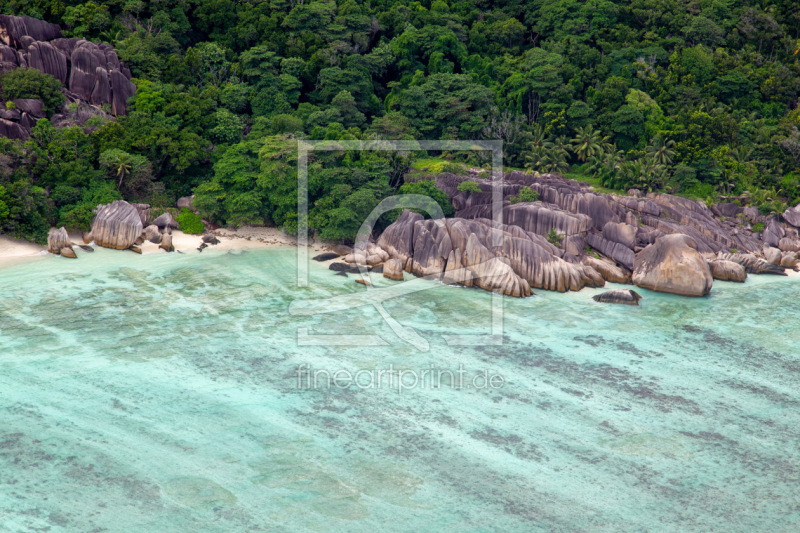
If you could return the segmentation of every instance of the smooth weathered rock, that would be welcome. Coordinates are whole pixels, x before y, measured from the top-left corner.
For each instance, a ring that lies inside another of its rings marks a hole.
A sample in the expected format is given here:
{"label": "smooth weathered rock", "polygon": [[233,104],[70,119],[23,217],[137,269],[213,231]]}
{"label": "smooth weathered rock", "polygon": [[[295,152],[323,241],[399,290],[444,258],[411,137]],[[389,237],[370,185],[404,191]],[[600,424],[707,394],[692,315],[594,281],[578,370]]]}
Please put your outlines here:
{"label": "smooth weathered rock", "polygon": [[778,220],[775,218],[771,218],[767,223],[762,235],[763,241],[771,246],[778,247],[781,239],[785,236],[785,230]]}
{"label": "smooth weathered rock", "polygon": [[60,254],[62,257],[71,258],[77,258],[76,254],[71,246],[67,246],[60,249]]}
{"label": "smooth weathered rock", "polygon": [[98,206],[97,213],[92,225],[92,234],[95,242],[101,246],[121,250],[128,249],[142,233],[143,227],[138,211],[126,201],[116,201],[104,206]]}
{"label": "smooth weathered rock", "polygon": [[13,102],[18,110],[22,113],[26,113],[36,119],[45,117],[44,104],[41,100],[35,99],[14,99]]}
{"label": "smooth weathered rock", "polygon": [[167,252],[173,252],[175,249],[173,245],[172,234],[167,233],[162,236],[161,242],[159,247]]}
{"label": "smooth weathered rock", "polygon": [[372,283],[369,281],[362,278],[360,279],[356,279],[355,282],[369,287],[370,286],[372,286]]}
{"label": "smooth weathered rock", "polygon": [[774,265],[752,254],[730,253],[719,253],[718,259],[726,260],[735,262],[743,266],[748,274],[763,274],[786,275],[783,268],[778,265]]}
{"label": "smooth weathered rock", "polygon": [[590,267],[600,274],[606,282],[625,284],[631,283],[631,276],[629,272],[617,266],[610,261],[590,256],[584,256],[581,260],[583,264]]}
{"label": "smooth weathered rock", "polygon": [[36,41],[49,41],[58,38],[62,36],[59,25],[50,23],[27,16],[20,17],[7,15],[0,15],[0,41],[15,48],[21,48],[22,40],[23,37],[29,37]]}
{"label": "smooth weathered rock", "polygon": [[220,243],[220,242],[216,235],[215,235],[211,233],[207,233],[201,236],[201,241],[210,245],[216,245]]}
{"label": "smooth weathered rock", "polygon": [[637,286],[660,292],[667,292],[687,296],[704,296],[709,293],[713,285],[713,278],[707,263],[698,252],[696,243],[690,236],[679,234],[663,236],[653,244],[648,246],[636,255],[632,279]]}
{"label": "smooth weathered rock", "polygon": [[94,240],[91,232],[82,232],[82,237],[84,244],[90,244]]}
{"label": "smooth weathered rock", "polygon": [[403,269],[403,265],[400,259],[390,259],[384,263],[382,273],[384,277],[389,279],[401,281],[404,279]]}
{"label": "smooth weathered rock", "polygon": [[29,67],[50,75],[56,78],[60,83],[65,84],[67,80],[68,69],[67,64],[67,59],[62,52],[47,42],[35,42],[27,47],[28,53],[28,59]]}
{"label": "smooth weathered rock", "polygon": [[29,136],[29,132],[18,123],[0,118],[0,136],[12,139],[27,140]]}
{"label": "smooth weathered rock", "polygon": [[769,263],[773,265],[779,265],[781,258],[781,250],[778,248],[766,246],[764,248],[764,254],[765,260]]}
{"label": "smooth weathered rock", "polygon": [[188,209],[193,210],[193,205],[194,195],[192,196],[178,198],[176,206],[180,209]]}
{"label": "smooth weathered rock", "polygon": [[638,306],[639,304],[639,300],[643,298],[635,291],[628,289],[614,289],[592,297],[595,302],[607,303],[627,305]]}
{"label": "smooth weathered rock", "polygon": [[417,221],[423,220],[422,215],[412,212],[408,210],[404,210],[395,222],[388,227],[381,235],[378,240],[377,245],[388,253],[389,257],[399,259],[403,264],[405,270],[410,272],[413,254],[414,232],[414,226]]}
{"label": "smooth weathered rock", "polygon": [[328,252],[319,254],[311,258],[316,261],[321,262],[329,261],[334,259],[338,259],[340,256],[339,254],[332,252]]}
{"label": "smooth weathered rock", "polygon": [[722,260],[715,260],[707,261],[713,278],[722,281],[745,282],[747,275],[745,268],[741,265],[732,261]]}
{"label": "smooth weathered rock", "polygon": [[784,252],[782,255],[780,265],[781,267],[788,268],[795,270],[798,265],[798,252]]}
{"label": "smooth weathered rock", "polygon": [[134,244],[135,245],[131,245],[128,249],[129,250],[140,255],[142,254],[142,250],[139,246]]}
{"label": "smooth weathered rock", "polygon": [[158,227],[154,225],[148,225],[143,231],[145,239],[152,243],[159,244],[162,239],[162,235]]}
{"label": "smooth weathered rock", "polygon": [[342,256],[349,255],[347,254],[353,253],[353,248],[349,246],[338,244],[340,245],[335,245],[331,247],[332,251]]}
{"label": "smooth weathered rock", "polygon": [[169,212],[165,212],[155,219],[152,224],[156,226],[163,231],[165,228],[178,229],[179,225],[178,223]]}
{"label": "smooth weathered rock", "polygon": [[345,271],[345,272],[349,271],[351,267],[349,264],[342,262],[336,262],[329,264],[329,270],[336,271]]}
{"label": "smooth weathered rock", "polygon": [[597,234],[590,233],[586,235],[585,239],[590,246],[604,255],[613,259],[623,265],[630,270],[633,270],[634,266],[635,255],[632,249],[616,242],[612,242]]}
{"label": "smooth weathered rock", "polygon": [[48,237],[48,252],[55,254],[59,254],[61,249],[70,247],[71,243],[66,228],[62,227],[58,229],[54,228],[50,230]]}
{"label": "smooth weathered rock", "polygon": [[788,208],[782,215],[785,221],[796,228],[800,228],[800,203],[796,207]]}
{"label": "smooth weathered rock", "polygon": [[531,295],[531,290],[526,280],[517,275],[508,263],[496,257],[482,244],[475,234],[469,237],[463,259],[463,264],[472,271],[474,284],[485,290],[496,291],[509,296],[524,297]]}
{"label": "smooth weathered rock", "polygon": [[127,101],[136,93],[136,86],[118,70],[110,70],[110,77],[113,96],[112,103],[112,113],[117,116],[126,114],[127,108]]}
{"label": "smooth weathered rock", "polygon": [[632,250],[636,246],[637,228],[631,225],[624,223],[620,223],[608,222],[604,227],[602,233],[603,238],[611,242],[618,243]]}
{"label": "smooth weathered rock", "polygon": [[785,238],[780,239],[778,246],[779,249],[784,252],[795,252],[800,251],[800,241],[784,237]]}
{"label": "smooth weathered rock", "polygon": [[415,222],[414,231],[413,257],[411,269],[411,273],[418,276],[440,276],[444,271],[448,257],[452,249],[452,245],[447,227],[443,220],[422,220]]}

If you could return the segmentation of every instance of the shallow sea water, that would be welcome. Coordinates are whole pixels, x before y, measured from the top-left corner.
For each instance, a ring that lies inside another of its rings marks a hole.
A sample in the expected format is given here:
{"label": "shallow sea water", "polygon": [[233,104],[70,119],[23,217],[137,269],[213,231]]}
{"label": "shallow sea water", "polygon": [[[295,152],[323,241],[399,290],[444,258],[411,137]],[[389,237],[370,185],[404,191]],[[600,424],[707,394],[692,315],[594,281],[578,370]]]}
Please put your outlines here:
{"label": "shallow sea water", "polygon": [[[372,305],[318,316],[290,316],[291,301],[360,293],[367,289],[312,262],[310,287],[297,288],[295,249],[146,255],[100,250],[71,261],[53,256],[0,270],[0,532],[123,532],[386,531],[487,532],[798,531],[800,518],[800,305],[800,278],[751,276],[745,285],[717,282],[708,298],[692,299],[644,291],[641,308],[597,304],[590,298],[604,289],[559,294],[542,291],[525,300],[505,299],[503,346],[449,347],[441,334],[489,331],[491,295],[482,291],[440,286],[385,302],[387,313],[431,342],[425,353],[400,340]],[[303,363],[313,370],[406,369],[466,370],[467,381],[484,370],[505,380],[503,388],[428,386],[401,391],[387,387],[314,388],[298,387],[297,368]],[[298,327],[314,334],[374,333],[385,339],[386,346],[298,346]],[[378,288],[393,283],[378,277]]]}

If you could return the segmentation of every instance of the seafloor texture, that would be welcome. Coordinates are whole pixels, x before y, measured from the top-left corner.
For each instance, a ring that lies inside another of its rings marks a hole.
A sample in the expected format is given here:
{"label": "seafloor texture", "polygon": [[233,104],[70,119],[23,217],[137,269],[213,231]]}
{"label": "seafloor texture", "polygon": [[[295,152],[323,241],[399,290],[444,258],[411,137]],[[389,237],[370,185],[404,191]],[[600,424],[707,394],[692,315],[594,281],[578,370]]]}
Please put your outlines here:
{"label": "seafloor texture", "polygon": [[[420,352],[398,339],[372,306],[313,317],[289,316],[289,301],[365,291],[364,287],[312,263],[312,288],[296,288],[294,249],[230,253],[214,252],[142,256],[103,249],[74,261],[53,257],[0,270],[0,531],[84,532],[423,531],[450,532],[797,531],[800,518],[800,332],[800,278],[752,277],[744,285],[716,282],[709,298],[693,299],[642,291],[641,307],[602,305],[590,299],[601,290],[564,294],[542,292],[528,300],[505,299],[505,346],[449,348],[440,333],[489,332],[490,293],[442,286],[386,302],[385,309],[403,325],[413,327],[432,344],[429,352]],[[398,369],[464,369],[468,378],[485,369],[506,379],[503,389],[391,389],[298,390],[296,369],[303,362],[315,370]],[[379,333],[389,344],[383,347],[297,346],[297,327],[309,327],[309,333]]]}

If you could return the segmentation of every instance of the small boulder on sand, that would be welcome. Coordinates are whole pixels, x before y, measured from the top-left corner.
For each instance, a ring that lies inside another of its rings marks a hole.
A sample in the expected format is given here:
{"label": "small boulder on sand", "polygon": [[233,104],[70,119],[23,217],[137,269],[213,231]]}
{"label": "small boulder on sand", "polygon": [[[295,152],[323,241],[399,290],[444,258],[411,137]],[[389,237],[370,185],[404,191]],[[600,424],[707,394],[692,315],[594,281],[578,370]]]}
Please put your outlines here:
{"label": "small boulder on sand", "polygon": [[402,264],[399,259],[390,259],[384,263],[382,273],[384,277],[394,280],[401,281],[404,279]]}

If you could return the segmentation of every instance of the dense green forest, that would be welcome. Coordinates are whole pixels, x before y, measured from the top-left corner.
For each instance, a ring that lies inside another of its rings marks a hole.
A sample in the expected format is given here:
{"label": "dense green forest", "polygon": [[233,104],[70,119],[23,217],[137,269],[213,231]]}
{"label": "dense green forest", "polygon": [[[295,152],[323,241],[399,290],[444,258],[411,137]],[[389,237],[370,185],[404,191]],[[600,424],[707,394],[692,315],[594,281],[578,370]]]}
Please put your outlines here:
{"label": "dense green forest", "polygon": [[[0,140],[0,223],[5,232],[42,241],[51,223],[86,229],[97,204],[120,198],[171,208],[178,197],[196,194],[196,205],[207,219],[222,225],[273,224],[290,229],[296,225],[296,139],[502,139],[506,145],[506,166],[566,174],[612,190],[662,190],[712,201],[724,196],[745,194],[766,213],[800,201],[800,53],[800,4],[793,0],[508,0],[408,1],[398,0],[165,0],[146,2],[135,0],[0,0],[0,13],[35,16],[61,25],[66,34],[111,44],[131,69],[138,90],[127,115],[115,119],[102,112],[70,106],[67,127],[56,128],[41,119],[27,142]],[[311,226],[324,239],[349,239],[374,205],[403,185],[402,175],[413,163],[409,154],[332,152],[317,155],[310,164]],[[42,97],[52,115],[60,104],[57,81],[36,71],[17,70],[0,76],[4,98]],[[479,154],[428,154],[473,166],[485,165]]]}

